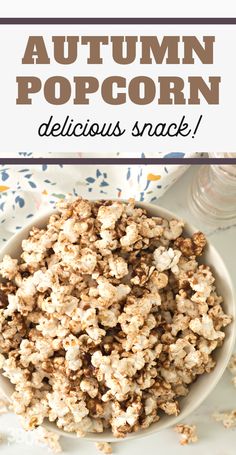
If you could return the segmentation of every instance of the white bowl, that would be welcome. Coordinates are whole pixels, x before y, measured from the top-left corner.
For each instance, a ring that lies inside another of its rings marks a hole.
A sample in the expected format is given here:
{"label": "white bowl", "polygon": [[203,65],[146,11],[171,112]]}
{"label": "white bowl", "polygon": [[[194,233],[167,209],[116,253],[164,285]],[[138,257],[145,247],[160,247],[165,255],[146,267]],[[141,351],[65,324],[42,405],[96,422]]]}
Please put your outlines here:
{"label": "white bowl", "polygon": [[[225,339],[222,347],[216,349],[213,355],[217,362],[215,368],[208,374],[204,374],[198,377],[196,381],[192,384],[188,395],[180,399],[180,407],[181,411],[178,417],[163,414],[158,422],[152,424],[149,428],[133,433],[128,434],[126,438],[122,439],[115,438],[110,431],[95,434],[90,433],[83,439],[97,441],[107,441],[112,442],[119,441],[146,436],[174,425],[186,418],[191,413],[201,404],[216,385],[220,379],[226,368],[232,353],[234,346],[236,327],[235,321],[236,317],[236,311],[233,288],[230,276],[224,263],[218,252],[212,245],[208,243],[205,252],[199,261],[205,263],[211,267],[214,273],[217,291],[224,299],[223,307],[225,312],[233,316],[233,321],[225,330]],[[41,228],[46,226],[49,217],[52,212],[34,218],[34,220],[12,237],[0,253],[0,261],[4,254],[9,254],[15,258],[19,257],[21,250],[21,241],[27,237],[29,232],[34,225]],[[138,202],[136,205],[146,209],[151,216],[159,216],[170,219],[179,217],[160,206]],[[0,388],[9,399],[15,388],[6,377],[0,375]],[[57,432],[64,436],[77,437],[75,434],[62,431],[57,428],[56,424],[47,422],[43,425],[47,428]],[[186,222],[184,232],[186,234],[191,234],[197,230]]]}

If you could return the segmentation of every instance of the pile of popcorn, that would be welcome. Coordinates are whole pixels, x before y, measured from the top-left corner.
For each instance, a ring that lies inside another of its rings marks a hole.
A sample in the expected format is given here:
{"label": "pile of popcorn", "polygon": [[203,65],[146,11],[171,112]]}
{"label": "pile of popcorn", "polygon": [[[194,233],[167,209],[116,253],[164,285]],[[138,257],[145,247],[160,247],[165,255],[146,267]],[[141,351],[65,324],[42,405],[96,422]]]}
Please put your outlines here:
{"label": "pile of popcorn", "polygon": [[45,229],[33,228],[28,238],[21,243],[23,251],[19,260],[6,255],[0,265],[2,280],[0,284],[0,367],[15,387],[12,400],[15,413],[20,415],[24,428],[28,431],[39,426],[47,419],[66,431],[82,436],[88,432],[101,432],[110,428],[116,437],[123,437],[128,433],[146,428],[160,419],[163,413],[177,416],[180,411],[179,398],[188,395],[190,385],[198,376],[211,371],[216,365],[211,353],[222,344],[225,336],[222,329],[230,323],[231,317],[225,314],[222,307],[222,298],[217,295],[210,266],[199,264],[197,258],[202,254],[206,241],[202,233],[197,232],[190,238],[182,236],[184,225],[182,221],[149,216],[144,209],[135,207],[135,202],[90,201],[79,199],[61,202],[57,212],[52,215]]}
{"label": "pile of popcorn", "polygon": [[176,432],[180,434],[182,437],[180,440],[180,444],[184,446],[185,445],[187,445],[191,443],[194,443],[198,441],[197,430],[196,426],[195,425],[179,424],[174,428]]}

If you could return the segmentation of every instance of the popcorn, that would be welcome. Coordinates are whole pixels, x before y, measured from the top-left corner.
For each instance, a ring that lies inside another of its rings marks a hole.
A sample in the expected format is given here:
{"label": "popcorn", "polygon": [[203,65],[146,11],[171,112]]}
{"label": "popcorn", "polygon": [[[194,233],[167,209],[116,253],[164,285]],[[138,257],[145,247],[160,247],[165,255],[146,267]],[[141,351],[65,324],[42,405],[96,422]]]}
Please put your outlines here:
{"label": "popcorn", "polygon": [[205,314],[200,318],[196,318],[191,320],[189,324],[190,329],[194,332],[201,336],[202,336],[206,339],[211,340],[222,340],[225,336],[224,332],[220,331],[216,331],[214,327],[213,322],[209,315]]}
{"label": "popcorn", "polygon": [[225,428],[231,428],[236,427],[236,409],[233,410],[228,412],[221,412],[223,413],[217,412],[211,416],[218,422],[222,422]]}
{"label": "popcorn", "polygon": [[127,285],[120,284],[120,285],[116,287],[111,284],[108,280],[103,277],[99,277],[97,280],[98,286],[97,285],[98,292],[103,301],[107,302],[105,306],[110,306],[113,302],[117,302],[125,298],[130,292],[131,288]]}
{"label": "popcorn", "polygon": [[127,275],[128,273],[128,268],[127,264],[123,258],[118,256],[117,257],[111,256],[108,261],[110,269],[110,275],[116,277],[114,278],[120,279]]}
{"label": "popcorn", "polygon": [[100,451],[105,454],[111,454],[112,452],[112,448],[110,443],[106,442],[97,442],[99,443],[95,443],[96,448]]}
{"label": "popcorn", "polygon": [[[25,413],[20,414],[20,420],[24,429],[27,431],[36,429],[37,427],[41,425],[48,415],[49,407],[48,403],[46,399],[41,397],[40,399],[36,398],[33,398],[30,403],[30,406],[26,407]],[[13,401],[13,410],[15,410],[14,403]]]}
{"label": "popcorn", "polygon": [[148,238],[153,238],[160,237],[163,233],[163,227],[157,224],[155,219],[147,219],[145,220],[144,220],[140,227],[139,231],[142,236]]}
{"label": "popcorn", "polygon": [[45,430],[47,429],[43,427],[39,427],[36,431],[35,436],[36,434],[36,440],[37,442],[45,444],[53,453],[59,453],[63,451],[59,442],[60,436],[57,434],[51,431]]}
{"label": "popcorn", "polygon": [[99,321],[103,326],[112,328],[116,326],[118,322],[119,311],[118,307],[116,310],[115,305],[113,305],[114,308],[104,310],[100,310],[98,316]]}
{"label": "popcorn", "polygon": [[176,295],[177,308],[178,312],[185,315],[190,317],[192,320],[192,318],[196,318],[199,314],[199,308],[197,304],[188,298],[188,296],[186,292],[180,289],[179,294]]}
{"label": "popcorn", "polygon": [[9,255],[5,255],[0,265],[0,276],[1,274],[3,278],[7,278],[10,280],[11,280],[15,277],[18,272],[18,260],[14,259],[12,259]]}
{"label": "popcorn", "polygon": [[[202,254],[206,242],[203,233],[196,233],[190,238],[183,237],[183,221],[167,220],[160,217],[149,217],[144,209],[134,207],[136,202],[86,201],[79,198],[74,201],[60,201],[59,212],[52,215],[46,229],[33,228],[22,244],[23,251],[19,261],[6,255],[0,265],[3,281],[0,285],[0,365],[4,374],[16,387],[12,396],[13,410],[19,415],[25,429],[32,430],[42,425],[46,419],[68,432],[74,432],[80,437],[89,432],[99,433],[110,429],[117,438],[124,437],[129,433],[149,426],[160,419],[163,412],[168,415],[177,415],[181,412],[179,399],[188,394],[190,384],[200,375],[211,371],[215,364],[211,353],[224,342],[224,329],[231,321],[231,317],[224,313],[221,297],[217,295],[213,276],[209,266],[198,264],[197,257]],[[60,450],[57,436],[40,429],[41,439],[56,451]],[[178,431],[184,435],[184,444],[196,439],[194,427],[180,424]],[[105,453],[112,453],[108,443],[102,443],[97,447]]]}
{"label": "popcorn", "polygon": [[170,220],[168,224],[168,227],[165,227],[164,232],[163,234],[166,239],[170,240],[174,240],[176,239],[182,234],[184,225],[183,221],[179,220]]}
{"label": "popcorn", "polygon": [[182,445],[186,445],[190,443],[194,443],[198,441],[196,427],[197,426],[193,425],[180,424],[175,426],[175,431],[181,434],[182,435],[182,439],[180,440],[180,444]]}
{"label": "popcorn", "polygon": [[88,393],[88,394],[91,398],[95,398],[97,396],[98,392],[98,383],[96,379],[92,378],[87,378],[89,379],[83,379],[80,384],[80,387],[82,391]]}
{"label": "popcorn", "polygon": [[168,283],[168,275],[165,273],[161,273],[156,270],[154,270],[150,277],[149,283],[150,283],[148,287],[153,292],[157,292],[157,291],[166,287]]}
{"label": "popcorn", "polygon": [[212,285],[214,282],[214,278],[209,268],[210,267],[202,266],[202,264],[189,280],[189,283],[191,287],[195,292],[192,297],[192,300],[196,302],[196,303],[200,303],[205,302],[210,295],[212,290]]}
{"label": "popcorn", "polygon": [[101,254],[106,255],[110,255],[110,252],[116,249],[117,247],[118,241],[114,239],[113,231],[109,231],[108,229],[105,229],[100,232],[100,240],[96,240],[95,245],[101,253]]}
{"label": "popcorn", "polygon": [[176,279],[178,282],[178,286],[180,290],[187,289],[185,288],[189,286],[189,278],[198,268],[198,263],[196,260],[195,256],[191,256],[190,258],[186,258],[185,256],[181,255],[178,264],[178,270],[174,270],[174,275]]}
{"label": "popcorn", "polygon": [[172,319],[171,328],[171,333],[174,337],[175,336],[180,332],[182,332],[188,329],[189,326],[190,327],[190,321],[191,323],[189,316],[184,316],[184,315],[180,313],[181,314],[175,314]]}
{"label": "popcorn", "polygon": [[236,354],[233,354],[231,357],[230,361],[228,365],[228,370],[229,368],[230,373],[236,376]]}
{"label": "popcorn", "polygon": [[167,250],[162,245],[155,250],[153,254],[155,267],[160,272],[162,272],[166,270],[171,269],[172,272],[178,271],[178,267],[177,265],[179,261],[180,255],[181,257],[181,252],[177,250],[172,250],[174,249],[170,248]]}
{"label": "popcorn", "polygon": [[65,360],[67,361],[68,368],[73,371],[75,371],[79,369],[82,365],[82,361],[80,357],[81,348],[79,344],[78,340],[75,336],[71,334],[67,338],[66,337],[62,343],[64,348],[66,352],[65,356]]}
{"label": "popcorn", "polygon": [[121,236],[120,242],[123,248],[124,247],[129,247],[135,243],[139,238],[138,228],[136,224],[134,222],[126,227],[126,235],[122,237]]}
{"label": "popcorn", "polygon": [[88,274],[92,274],[96,266],[97,262],[97,254],[92,251],[88,249],[83,249],[81,252],[81,257],[78,262],[78,264],[77,266],[80,272]]}
{"label": "popcorn", "polygon": [[[2,290],[0,288],[0,309],[8,307],[9,303],[9,299],[7,294]],[[16,307],[16,303],[14,303],[14,307]]]}
{"label": "popcorn", "polygon": [[123,431],[121,430],[129,431],[129,427],[130,427],[134,426],[138,419],[140,414],[141,404],[138,402],[131,405],[127,407],[126,411],[122,411],[118,401],[114,403],[112,407],[113,407],[114,417],[112,421],[112,428],[113,432],[116,437],[122,437],[123,435]]}
{"label": "popcorn", "polygon": [[75,219],[70,219],[69,217],[64,223],[62,231],[65,235],[68,240],[72,243],[75,243],[78,239],[78,235],[75,231]]}
{"label": "popcorn", "polygon": [[166,402],[159,405],[160,410],[161,409],[168,415],[173,415],[177,416],[179,413],[180,412],[178,403],[176,402]]}
{"label": "popcorn", "polygon": [[97,216],[98,221],[100,221],[102,225],[102,229],[107,229],[114,228],[116,223],[121,216],[121,215],[123,211],[123,207],[121,203],[117,202],[114,203],[108,206],[103,206],[102,204],[99,208]]}
{"label": "popcorn", "polygon": [[187,257],[195,256],[199,256],[201,255],[206,244],[206,240],[204,234],[200,232],[197,232],[193,234],[192,238],[186,238],[180,237],[176,238],[175,245],[178,249],[179,248],[182,254]]}
{"label": "popcorn", "polygon": [[155,411],[157,407],[157,403],[155,399],[153,397],[149,396],[145,401],[144,405],[145,405],[144,411],[145,409],[145,413],[147,416],[153,413],[153,411]]}

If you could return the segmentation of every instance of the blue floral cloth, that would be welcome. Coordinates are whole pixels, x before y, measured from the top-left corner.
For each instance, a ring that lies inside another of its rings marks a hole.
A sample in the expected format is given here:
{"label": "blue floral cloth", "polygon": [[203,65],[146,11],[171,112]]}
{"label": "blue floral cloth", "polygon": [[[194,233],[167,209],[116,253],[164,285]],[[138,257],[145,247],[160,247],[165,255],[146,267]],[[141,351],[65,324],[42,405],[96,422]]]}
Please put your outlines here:
{"label": "blue floral cloth", "polygon": [[64,198],[68,194],[76,196],[80,195],[85,198],[96,199],[120,198],[125,199],[132,197],[140,201],[155,202],[180,176],[186,169],[185,165],[177,166],[173,165],[167,166],[136,165],[132,166],[105,166],[83,165],[72,166],[68,165],[50,165],[23,166],[0,166],[0,244],[4,243],[14,233],[21,228],[37,213],[45,211],[55,206],[57,201]]}

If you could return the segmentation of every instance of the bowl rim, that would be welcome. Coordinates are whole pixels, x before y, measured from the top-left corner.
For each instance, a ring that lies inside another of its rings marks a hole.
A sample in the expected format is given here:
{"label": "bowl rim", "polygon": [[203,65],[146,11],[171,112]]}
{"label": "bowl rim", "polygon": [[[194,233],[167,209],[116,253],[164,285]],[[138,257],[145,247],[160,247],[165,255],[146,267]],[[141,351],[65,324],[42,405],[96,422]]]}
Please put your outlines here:
{"label": "bowl rim", "polygon": [[[233,319],[230,325],[230,332],[228,335],[228,348],[227,353],[224,357],[220,359],[221,367],[210,383],[206,386],[197,399],[177,416],[169,416],[169,421],[161,424],[161,420],[152,424],[146,429],[141,429],[138,431],[127,434],[125,438],[117,438],[113,436],[110,430],[100,433],[87,433],[82,440],[92,441],[123,442],[133,439],[141,438],[149,436],[162,430],[170,428],[178,423],[194,412],[214,389],[225,371],[233,351],[236,338],[236,306],[235,295],[231,276],[223,259],[215,246],[210,243],[206,235],[208,248],[210,248],[213,254],[220,260],[224,270],[224,275],[227,276],[227,284],[229,285],[232,301],[232,315]],[[0,251],[0,261],[7,252],[10,247],[25,233],[27,234],[32,227],[38,224],[46,222],[53,213],[57,213],[57,209],[51,209],[33,217],[30,221],[11,237]],[[155,216],[165,217],[168,219],[174,219],[181,220],[182,218],[171,211],[159,205],[139,201],[135,201],[135,206],[146,209],[148,214]],[[57,433],[64,437],[75,438],[79,439],[75,432],[72,433],[59,429],[55,423],[46,421],[42,426],[49,430]],[[184,218],[184,232],[191,234],[199,230]],[[0,391],[10,400],[10,394],[8,394],[1,383],[2,375],[0,371]],[[102,199],[99,200],[118,202],[116,201],[127,202],[129,200],[115,199]],[[161,212],[155,215],[152,214],[152,211]],[[100,199],[90,199],[95,201]],[[207,374],[205,372],[203,376]],[[9,384],[14,385],[9,382]]]}

